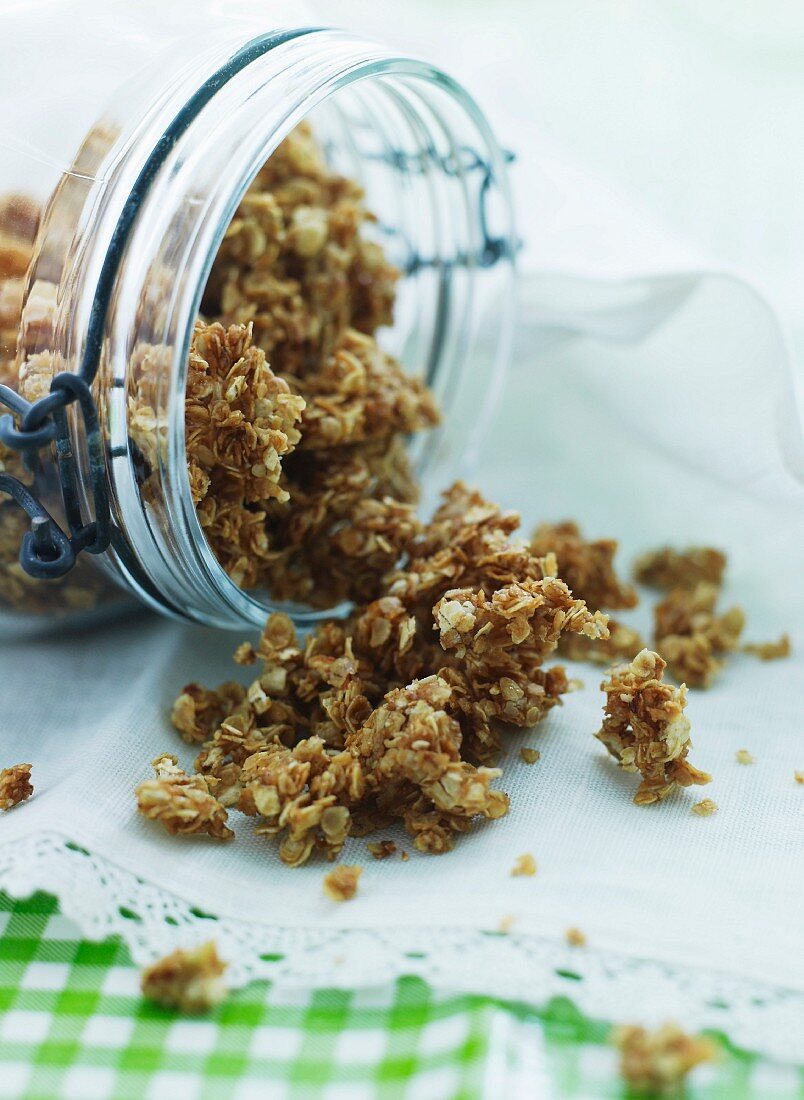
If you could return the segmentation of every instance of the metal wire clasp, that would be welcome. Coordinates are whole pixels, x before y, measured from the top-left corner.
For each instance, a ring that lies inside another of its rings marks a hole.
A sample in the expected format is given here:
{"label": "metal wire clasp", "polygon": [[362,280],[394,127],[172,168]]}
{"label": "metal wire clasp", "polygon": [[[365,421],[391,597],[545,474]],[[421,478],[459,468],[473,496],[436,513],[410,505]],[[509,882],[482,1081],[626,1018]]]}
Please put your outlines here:
{"label": "metal wire clasp", "polygon": [[[52,380],[50,394],[31,404],[8,387],[0,385],[0,403],[12,411],[0,417],[0,443],[23,454],[29,454],[55,443],[58,475],[68,534],[59,525],[29,488],[17,478],[0,472],[0,491],[9,495],[31,518],[31,531],[23,537],[19,558],[21,566],[30,576],[41,579],[53,579],[66,575],[75,563],[77,554],[83,550],[98,555],[107,549],[111,537],[110,508],[103,448],[97,412],[89,385],[78,374],[60,373]],[[71,436],[67,407],[76,402],[83,417],[89,460],[95,518],[85,523],[81,512],[75,450]]]}

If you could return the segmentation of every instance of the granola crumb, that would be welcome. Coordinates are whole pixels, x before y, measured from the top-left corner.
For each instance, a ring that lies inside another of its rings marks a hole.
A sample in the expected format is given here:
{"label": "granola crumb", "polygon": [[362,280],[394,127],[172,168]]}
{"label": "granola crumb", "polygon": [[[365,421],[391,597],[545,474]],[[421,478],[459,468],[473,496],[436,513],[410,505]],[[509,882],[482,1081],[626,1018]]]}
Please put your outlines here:
{"label": "granola crumb", "polygon": [[776,642],[748,643],[742,647],[743,652],[756,656],[763,661],[768,661],[786,658],[791,655],[791,643],[788,634],[783,634]]}
{"label": "granola crumb", "polygon": [[565,938],[568,944],[574,947],[583,947],[587,945],[587,940],[586,936],[581,930],[574,926],[566,929]]}
{"label": "granola crumb", "polygon": [[359,879],[364,868],[358,866],[339,864],[323,878],[323,886],[325,894],[332,900],[336,902],[342,902],[353,899],[357,892]]}
{"label": "granola crumb", "polygon": [[749,765],[754,763],[755,759],[751,753],[746,749],[738,749],[735,756],[737,762],[742,765]]}
{"label": "granola crumb", "polygon": [[794,779],[796,783],[804,785],[804,770],[794,770]]}
{"label": "granola crumb", "polygon": [[706,798],[694,804],[691,809],[691,812],[699,816],[712,816],[719,808],[717,803],[713,799]]}
{"label": "granola crumb", "polygon": [[0,810],[7,811],[30,797],[34,789],[30,781],[30,776],[32,768],[32,764],[17,764],[0,771]]}
{"label": "granola crumb", "polygon": [[713,1041],[703,1036],[692,1036],[685,1033],[677,1024],[669,1022],[652,1031],[637,1025],[626,1025],[613,1029],[611,1040],[620,1052],[620,1076],[634,1092],[647,1097],[667,1097],[681,1094],[686,1076],[698,1065],[717,1060],[718,1048]]}
{"label": "granola crumb", "polygon": [[403,862],[406,862],[410,860],[410,854],[405,850],[401,850],[400,857]]}
{"label": "granola crumb", "polygon": [[141,977],[141,987],[143,995],[150,1000],[169,1008],[174,1008],[186,1014],[200,1014],[208,1011],[220,1003],[226,997],[227,989],[223,976],[227,965],[219,957],[214,941],[210,941],[198,947],[186,950],[180,948],[143,970]]}
{"label": "granola crumb", "polygon": [[513,866],[510,873],[512,877],[517,877],[522,876],[531,877],[535,875],[537,870],[536,861],[531,853],[527,853],[518,857]]}
{"label": "granola crumb", "polygon": [[378,860],[383,860],[393,855],[397,850],[397,845],[393,840],[388,839],[375,842],[368,842],[367,847],[371,855]]}
{"label": "granola crumb", "polygon": [[521,760],[526,764],[530,765],[539,761],[541,756],[540,751],[531,747],[521,747],[519,753]]}
{"label": "granola crumb", "polygon": [[596,735],[625,770],[641,773],[642,781],[633,800],[638,804],[648,804],[664,798],[677,786],[709,783],[712,777],[689,764],[687,757],[691,745],[689,720],[685,714],[686,692],[684,685],[677,688],[661,681],[667,663],[656,653],[645,649],[629,664],[615,667],[601,686],[606,695],[605,716],[601,729]]}
{"label": "granola crumb", "polygon": [[510,932],[516,923],[517,918],[511,914],[505,914],[500,920],[497,929],[500,933],[506,934]]}
{"label": "granola crumb", "polygon": [[164,754],[153,760],[156,778],[142,782],[136,789],[137,807],[141,814],[151,820],[159,821],[170,835],[185,835],[204,833],[219,839],[231,839],[235,833],[226,825],[227,811],[210,789],[218,784],[218,780],[198,774],[190,776],[179,767],[177,758],[170,754]]}

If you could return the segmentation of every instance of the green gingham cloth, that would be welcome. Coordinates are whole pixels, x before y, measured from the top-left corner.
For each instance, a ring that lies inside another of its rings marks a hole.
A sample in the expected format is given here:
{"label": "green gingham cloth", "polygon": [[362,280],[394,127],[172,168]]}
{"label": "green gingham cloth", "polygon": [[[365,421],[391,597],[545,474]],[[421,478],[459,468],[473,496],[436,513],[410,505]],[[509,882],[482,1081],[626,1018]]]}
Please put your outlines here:
{"label": "green gingham cloth", "polygon": [[[293,994],[261,981],[232,994],[217,1010],[202,1018],[186,1018],[140,999],[137,972],[119,939],[97,943],[82,941],[75,926],[60,915],[55,899],[42,893],[18,902],[0,893],[0,1097],[16,1100],[134,1100],[207,1100],[230,1097],[246,1100],[533,1100],[605,1100],[625,1095],[617,1080],[615,1055],[606,1041],[610,1025],[583,1018],[568,1001],[554,1001],[543,1011],[468,995],[437,995],[420,979],[405,979],[379,990]],[[719,1066],[697,1071],[687,1095],[694,1100],[803,1100],[804,1070],[775,1065],[732,1050],[727,1049]]]}

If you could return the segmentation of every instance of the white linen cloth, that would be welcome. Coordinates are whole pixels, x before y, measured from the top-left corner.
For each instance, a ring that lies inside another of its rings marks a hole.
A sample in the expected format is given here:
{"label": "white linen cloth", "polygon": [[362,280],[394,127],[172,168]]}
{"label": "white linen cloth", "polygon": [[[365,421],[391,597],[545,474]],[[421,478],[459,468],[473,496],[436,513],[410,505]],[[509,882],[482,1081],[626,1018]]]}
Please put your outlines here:
{"label": "white linen cloth", "polygon": [[[157,753],[175,750],[188,767],[194,754],[168,726],[169,704],[187,680],[215,683],[244,673],[229,662],[237,638],[140,615],[93,632],[0,644],[0,764],[32,760],[35,798],[0,819],[0,887],[21,894],[38,887],[51,890],[88,935],[122,933],[139,961],[214,934],[237,982],[255,974],[307,985],[371,985],[402,973],[420,973],[439,984],[538,1002],[560,992],[600,1019],[679,1019],[690,1026],[719,1026],[738,1044],[784,1059],[801,1058],[804,1015],[804,788],[793,777],[804,765],[804,498],[800,427],[790,363],[778,318],[746,281],[714,273],[709,262],[544,138],[529,137],[519,172],[529,250],[516,358],[471,478],[494,499],[523,511],[525,530],[542,519],[577,518],[591,536],[619,536],[624,567],[639,551],[665,542],[722,545],[731,560],[723,604],[739,602],[748,612],[747,639],[766,640],[790,633],[794,656],[768,665],[738,654],[710,691],[690,693],[694,764],[713,773],[713,782],[645,808],[631,802],[638,779],[618,769],[593,736],[602,719],[601,669],[572,666],[585,685],[532,732],[511,736],[501,784],[512,796],[509,816],[471,831],[448,856],[372,861],[362,840],[348,841],[342,861],[366,864],[357,898],[340,907],[323,898],[320,862],[290,871],[279,862],[271,841],[253,836],[253,823],[232,813],[235,843],[170,838],[135,814],[133,791]],[[535,878],[511,878],[515,857],[532,851],[540,868]],[[714,797],[720,808],[711,819],[694,816],[690,806],[701,797]],[[570,949],[563,939],[570,924],[584,930],[589,947]],[[649,633],[651,596],[628,619]],[[520,745],[538,746],[543,757],[530,767],[518,759]],[[751,767],[735,762],[742,747],[757,758]],[[508,935],[490,934],[511,918]]]}

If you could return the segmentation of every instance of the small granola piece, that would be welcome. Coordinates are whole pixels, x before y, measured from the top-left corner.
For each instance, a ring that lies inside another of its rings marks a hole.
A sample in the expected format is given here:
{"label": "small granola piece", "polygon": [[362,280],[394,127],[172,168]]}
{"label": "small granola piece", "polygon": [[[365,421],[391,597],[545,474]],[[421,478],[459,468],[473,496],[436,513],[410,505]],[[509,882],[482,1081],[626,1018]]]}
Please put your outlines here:
{"label": "small granola piece", "polygon": [[410,856],[408,852],[404,850],[401,850],[400,854],[402,862],[406,862],[410,860]]}
{"label": "small granola piece", "polygon": [[398,850],[394,840],[386,839],[378,842],[368,842],[367,847],[371,855],[376,859],[380,860],[388,858]]}
{"label": "small granola piece", "polygon": [[693,587],[703,581],[719,586],[722,582],[727,562],[726,556],[719,550],[708,547],[690,547],[683,551],[678,551],[668,546],[643,554],[636,561],[634,567],[634,576],[637,581],[650,587],[662,589],[670,589],[676,587]]}
{"label": "small granola piece", "polygon": [[178,949],[145,969],[141,976],[141,988],[144,996],[168,1008],[173,1008],[188,1014],[204,1013],[217,1005],[225,998],[227,990],[223,975],[227,965],[219,958],[214,940],[193,949]]}
{"label": "small granola piece", "polygon": [[716,1060],[718,1048],[712,1040],[702,1036],[689,1036],[675,1023],[666,1023],[654,1031],[635,1025],[622,1026],[615,1029],[610,1037],[620,1053],[620,1073],[629,1088],[641,1095],[653,1097],[666,1097],[680,1094],[686,1077],[697,1065]]}
{"label": "small granola piece", "polygon": [[505,934],[509,933],[516,923],[517,918],[511,914],[505,914],[500,920],[497,929],[500,933]]}
{"label": "small granola piece", "polygon": [[565,938],[569,945],[575,947],[584,947],[587,943],[587,939],[585,935],[581,930],[574,926],[566,929]]}
{"label": "small granola piece", "polygon": [[605,539],[587,542],[576,523],[568,521],[558,524],[542,524],[533,532],[530,550],[538,557],[553,552],[558,560],[559,576],[565,581],[575,597],[584,600],[591,609],[618,609],[634,607],[638,601],[637,593],[632,586],[625,583],[617,576],[613,561],[618,545],[617,540]]}
{"label": "small granola piece", "polygon": [[534,856],[530,853],[525,853],[517,858],[512,868],[510,873],[512,877],[517,877],[521,876],[530,877],[536,875],[537,867]]}
{"label": "small granola piece", "polygon": [[795,782],[799,784],[804,784],[804,770],[794,770],[794,776]]}
{"label": "small granola piece", "polygon": [[152,761],[157,776],[140,784],[136,789],[137,805],[139,812],[148,819],[159,821],[170,835],[185,835],[204,833],[219,839],[231,839],[235,833],[226,826],[227,811],[210,789],[210,784],[216,785],[217,781],[199,774],[190,776],[179,767],[177,758],[170,754],[163,754]]}
{"label": "small granola piece", "polygon": [[686,704],[686,687],[676,688],[661,681],[666,663],[657,653],[644,649],[630,664],[615,667],[601,686],[607,697],[603,726],[596,735],[625,770],[641,772],[642,781],[633,800],[638,804],[647,804],[662,799],[678,785],[705,784],[712,780],[709,775],[694,768],[686,759],[690,748],[690,723],[684,712]]}
{"label": "small granola piece", "polygon": [[707,798],[695,804],[691,807],[691,812],[699,816],[712,816],[718,809],[718,805],[714,800]]}
{"label": "small granola piece", "polygon": [[734,606],[721,614],[716,614],[716,605],[719,594],[719,587],[709,582],[700,582],[691,587],[675,587],[655,608],[655,644],[667,662],[671,672],[678,681],[694,686],[709,687],[716,673],[724,666],[718,656],[737,650],[745,619],[742,609]]}
{"label": "small granola piece", "polygon": [[31,796],[34,789],[30,781],[30,776],[32,768],[32,764],[18,764],[0,771],[0,810],[7,811]]}
{"label": "small granola piece", "polygon": [[533,764],[539,761],[540,757],[540,751],[531,747],[521,747],[519,753],[521,760],[526,764]]}
{"label": "small granola piece", "polygon": [[339,864],[324,877],[323,884],[324,891],[329,898],[336,902],[351,900],[357,893],[359,879],[364,869],[360,866]]}
{"label": "small granola piece", "polygon": [[742,648],[743,652],[756,656],[763,661],[768,661],[785,658],[789,656],[791,652],[791,645],[789,636],[784,634],[775,642],[753,643],[746,643]]}
{"label": "small granola piece", "polygon": [[755,759],[747,749],[738,749],[735,756],[737,762],[742,765],[749,765],[754,763]]}

